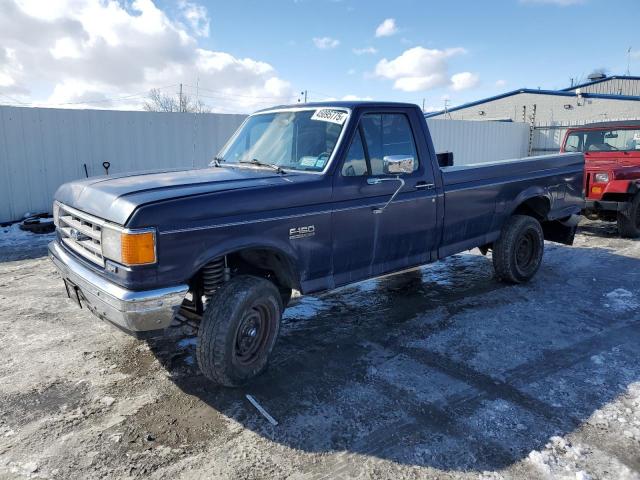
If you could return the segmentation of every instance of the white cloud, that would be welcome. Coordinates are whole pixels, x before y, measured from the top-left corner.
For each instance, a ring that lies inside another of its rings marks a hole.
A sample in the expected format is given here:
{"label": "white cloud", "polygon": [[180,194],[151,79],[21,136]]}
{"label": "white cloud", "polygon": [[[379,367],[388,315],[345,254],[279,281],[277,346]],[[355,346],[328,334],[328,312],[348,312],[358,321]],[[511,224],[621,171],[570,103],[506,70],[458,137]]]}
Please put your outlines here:
{"label": "white cloud", "polygon": [[352,68],[347,71],[348,76],[349,75],[354,75],[356,72],[356,70]]}
{"label": "white cloud", "polygon": [[451,88],[455,91],[459,91],[467,89],[472,88],[478,85],[479,81],[479,76],[470,72],[463,72],[455,74],[451,77]]}
{"label": "white cloud", "polygon": [[[183,2],[176,18],[171,18],[150,0],[135,0],[126,3],[100,0],[62,0],[54,2],[44,2],[37,0],[0,0],[2,11],[0,18],[0,94],[7,94],[27,103],[47,105],[66,103],[93,108],[141,109],[144,99],[144,93],[153,88],[184,83],[186,92],[194,96],[196,90],[186,86],[199,82],[201,99],[216,111],[248,111],[268,105],[290,101],[294,90],[287,81],[280,78],[272,65],[252,58],[239,58],[224,52],[200,48],[197,38],[208,33],[208,12],[194,2]],[[173,86],[162,92],[174,94],[178,88]]]}
{"label": "white cloud", "polygon": [[210,21],[207,10],[204,6],[184,0],[180,0],[179,6],[186,21],[187,21],[195,35],[205,37],[209,37]]}
{"label": "white cloud", "polygon": [[560,6],[562,7],[567,6],[582,4],[586,3],[586,0],[520,0],[520,3],[527,4],[544,4]]}
{"label": "white cloud", "polygon": [[382,37],[391,36],[397,33],[398,30],[396,24],[395,19],[391,18],[387,18],[376,28],[375,37]]}
{"label": "white cloud", "polygon": [[506,86],[507,83],[506,80],[500,79],[495,82],[495,86],[500,88]]}
{"label": "white cloud", "polygon": [[336,47],[340,44],[339,40],[329,37],[317,37],[313,38],[314,45],[319,49],[331,49]]}
{"label": "white cloud", "polygon": [[443,50],[435,49],[428,49],[418,46],[407,50],[393,60],[382,59],[376,66],[375,75],[379,77],[394,80],[394,88],[408,92],[412,92],[446,86],[451,83],[448,74],[448,58],[466,53],[464,48],[451,48]]}
{"label": "white cloud", "polygon": [[354,54],[358,55],[371,54],[375,54],[379,51],[376,48],[372,47],[366,47],[362,48],[355,48],[352,50]]}

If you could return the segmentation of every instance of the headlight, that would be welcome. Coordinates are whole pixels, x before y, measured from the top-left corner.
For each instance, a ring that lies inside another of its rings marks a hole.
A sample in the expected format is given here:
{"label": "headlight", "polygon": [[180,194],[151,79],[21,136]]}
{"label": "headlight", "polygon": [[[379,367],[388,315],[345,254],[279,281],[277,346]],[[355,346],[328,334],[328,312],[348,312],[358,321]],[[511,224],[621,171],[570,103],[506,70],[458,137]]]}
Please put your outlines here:
{"label": "headlight", "polygon": [[102,229],[102,252],[104,257],[110,259],[127,266],[151,264],[156,262],[155,230],[151,229],[137,230],[127,230],[104,225]]}
{"label": "headlight", "polygon": [[609,181],[609,177],[608,173],[596,173],[594,177],[594,182],[597,183],[606,183]]}
{"label": "headlight", "polygon": [[59,225],[59,215],[60,205],[58,201],[54,201],[53,206],[53,218],[54,224],[57,228]]}

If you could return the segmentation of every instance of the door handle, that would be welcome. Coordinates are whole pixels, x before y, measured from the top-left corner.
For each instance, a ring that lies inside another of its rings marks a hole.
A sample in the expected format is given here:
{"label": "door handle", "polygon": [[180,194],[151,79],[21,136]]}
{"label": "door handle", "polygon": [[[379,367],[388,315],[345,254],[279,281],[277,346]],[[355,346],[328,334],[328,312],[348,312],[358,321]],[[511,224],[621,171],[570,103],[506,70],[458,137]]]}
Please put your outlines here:
{"label": "door handle", "polygon": [[435,184],[431,183],[423,182],[418,182],[415,186],[416,190],[430,190],[435,189]]}

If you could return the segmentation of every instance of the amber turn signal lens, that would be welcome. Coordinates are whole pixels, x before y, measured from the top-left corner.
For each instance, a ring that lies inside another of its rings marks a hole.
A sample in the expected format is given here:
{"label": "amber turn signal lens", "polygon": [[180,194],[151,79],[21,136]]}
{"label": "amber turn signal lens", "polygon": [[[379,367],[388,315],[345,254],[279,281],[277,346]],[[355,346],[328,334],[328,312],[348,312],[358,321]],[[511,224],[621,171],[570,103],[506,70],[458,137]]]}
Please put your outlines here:
{"label": "amber turn signal lens", "polygon": [[594,194],[598,194],[602,193],[602,187],[592,187],[591,192]]}
{"label": "amber turn signal lens", "polygon": [[126,265],[137,265],[154,263],[156,261],[155,250],[155,234],[152,232],[146,232],[142,233],[122,233],[121,238],[121,252],[122,262]]}

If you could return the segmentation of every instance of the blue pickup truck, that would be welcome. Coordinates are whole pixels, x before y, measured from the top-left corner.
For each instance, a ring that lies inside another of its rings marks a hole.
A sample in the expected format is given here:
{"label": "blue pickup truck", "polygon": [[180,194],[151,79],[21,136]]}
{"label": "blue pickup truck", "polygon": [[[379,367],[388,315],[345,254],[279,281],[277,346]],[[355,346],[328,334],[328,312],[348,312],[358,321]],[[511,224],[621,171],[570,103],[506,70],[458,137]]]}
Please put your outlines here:
{"label": "blue pickup truck", "polygon": [[295,289],[303,294],[326,291],[347,284],[417,267],[465,250],[479,248],[484,255],[490,250],[497,278],[516,284],[532,279],[541,264],[545,239],[571,245],[576,229],[575,216],[583,206],[583,155],[574,153],[454,167],[450,155],[436,155],[422,111],[416,105],[378,102],[335,102],[275,107],[249,116],[208,168],[158,171],[91,178],[63,184],[55,194],[54,217],[58,235],[49,247],[50,257],[63,278],[67,294],[98,317],[137,337],[156,334],[170,326],[176,317],[192,319],[198,326],[197,359],[204,376],[222,385],[238,386],[264,371],[276,340],[282,315]]}

